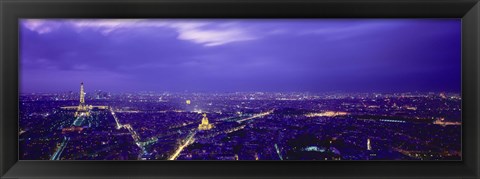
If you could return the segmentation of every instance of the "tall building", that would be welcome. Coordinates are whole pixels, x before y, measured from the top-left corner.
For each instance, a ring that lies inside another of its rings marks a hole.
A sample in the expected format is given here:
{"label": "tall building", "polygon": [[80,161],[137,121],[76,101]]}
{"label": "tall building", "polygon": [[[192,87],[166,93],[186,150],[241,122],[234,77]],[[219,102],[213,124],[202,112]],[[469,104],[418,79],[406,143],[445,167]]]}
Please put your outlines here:
{"label": "tall building", "polygon": [[198,127],[199,130],[209,130],[213,127],[211,123],[210,125],[207,116],[206,118],[207,114],[205,112],[203,115],[202,122]]}
{"label": "tall building", "polygon": [[85,94],[86,94],[84,90],[84,86],[83,82],[81,82],[80,87],[80,102],[78,106],[77,110],[75,114],[75,117],[81,116],[82,115],[89,116],[90,114],[88,106],[85,103]]}
{"label": "tall building", "polygon": [[367,151],[368,157],[367,155],[367,160],[373,160],[378,159],[377,156],[377,155],[376,151],[379,151],[377,150],[373,150],[372,147],[370,138],[368,138],[367,141],[367,149],[368,153]]}

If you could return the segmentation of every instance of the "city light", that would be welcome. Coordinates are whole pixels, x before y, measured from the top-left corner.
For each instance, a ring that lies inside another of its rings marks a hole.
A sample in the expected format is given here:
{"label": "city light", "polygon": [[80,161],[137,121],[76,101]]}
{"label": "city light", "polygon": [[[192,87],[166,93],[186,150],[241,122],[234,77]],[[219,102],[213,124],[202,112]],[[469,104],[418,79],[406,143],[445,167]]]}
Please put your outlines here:
{"label": "city light", "polygon": [[[139,99],[137,103],[127,102],[128,106],[118,106],[118,101],[126,97],[122,94],[112,97],[111,101],[96,102],[87,96],[78,95],[81,99],[78,106],[60,106],[52,111],[40,113],[29,113],[28,117],[33,117],[54,119],[50,131],[60,130],[55,137],[43,141],[55,143],[51,153],[42,154],[50,160],[98,159],[102,158],[102,151],[112,153],[103,157],[114,155],[131,160],[252,160],[291,160],[301,157],[326,160],[370,160],[383,159],[426,160],[430,159],[437,160],[460,157],[460,151],[441,148],[437,151],[429,148],[451,140],[454,145],[461,135],[449,136],[449,140],[430,140],[428,136],[444,133],[454,134],[461,122],[445,116],[459,116],[460,99],[454,98],[445,98],[435,94],[408,94],[411,98],[405,98],[406,94],[390,94],[376,95],[371,99],[363,94],[350,94],[351,98],[338,98],[339,94],[333,94],[337,98],[333,104],[332,96],[313,95],[309,98],[301,99],[302,103],[296,103],[297,100],[269,100],[293,95],[289,93],[269,93],[255,94],[255,102],[247,102],[241,100],[247,93],[203,94],[205,101],[196,94],[198,104],[208,104],[203,109],[216,112],[220,107],[220,113],[207,113],[196,110],[190,111],[182,106],[166,109],[151,110],[151,105],[147,105]],[[327,102],[330,107],[336,106],[338,110],[311,109],[300,112],[291,112],[291,107],[302,108],[314,107]],[[304,144],[295,141],[304,139],[300,137],[287,138],[291,136],[302,136],[308,131],[318,131],[325,134],[307,133],[315,137]],[[358,144],[365,144],[360,137],[367,134],[366,147],[350,154],[343,153],[342,150],[351,150]],[[168,104],[176,98],[183,98],[192,94],[180,93],[171,95],[163,101],[152,103]],[[449,113],[445,113],[447,108],[437,107],[443,114],[431,110],[431,105],[448,106]],[[427,135],[413,132],[419,129],[418,125],[428,127]],[[21,137],[29,134],[32,129],[25,127],[18,133]],[[138,98],[149,100],[141,95],[128,94],[128,101]],[[210,103],[211,96],[215,96],[225,102]],[[407,104],[411,107],[399,108],[398,103]],[[28,98],[38,102],[35,94]],[[373,150],[372,135],[376,139]],[[157,97],[153,94],[151,101],[156,101]],[[42,145],[38,141],[30,144]],[[101,145],[96,145],[97,137]],[[383,106],[374,109],[370,106]],[[84,92],[82,83],[80,93]],[[421,109],[425,113],[416,113]],[[390,140],[399,142],[390,144]],[[55,101],[62,99],[55,96]],[[244,146],[239,151],[237,146]],[[86,152],[80,156],[78,152]],[[36,140],[29,137],[29,141]],[[427,146],[424,141],[429,141]],[[410,149],[415,146],[415,150]]]}
{"label": "city light", "polygon": [[262,20],[240,19],[35,19],[21,18],[18,25],[20,50],[18,110],[18,160],[199,160],[240,160],[263,161],[281,160],[320,161],[407,160],[462,161],[462,127],[467,124],[462,122],[461,57],[461,19],[268,19]]}

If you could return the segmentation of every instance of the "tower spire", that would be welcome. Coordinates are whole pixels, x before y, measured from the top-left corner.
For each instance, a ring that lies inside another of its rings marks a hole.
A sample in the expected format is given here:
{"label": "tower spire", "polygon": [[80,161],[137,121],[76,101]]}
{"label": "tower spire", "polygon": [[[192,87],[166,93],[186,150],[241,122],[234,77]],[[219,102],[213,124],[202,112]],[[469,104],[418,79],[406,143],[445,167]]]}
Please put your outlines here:
{"label": "tower spire", "polygon": [[85,103],[85,97],[84,84],[82,81],[80,84],[80,102],[78,106],[77,111],[75,114],[76,118],[77,117],[81,115],[84,115],[89,116],[90,114],[88,107]]}

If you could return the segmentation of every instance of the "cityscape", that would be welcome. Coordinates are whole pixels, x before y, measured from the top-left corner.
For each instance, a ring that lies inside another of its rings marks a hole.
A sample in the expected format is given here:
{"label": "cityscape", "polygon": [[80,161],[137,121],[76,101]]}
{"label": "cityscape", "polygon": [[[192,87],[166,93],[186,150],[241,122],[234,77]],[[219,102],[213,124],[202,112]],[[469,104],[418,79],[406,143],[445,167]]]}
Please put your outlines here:
{"label": "cityscape", "polygon": [[235,19],[21,19],[20,48],[19,140],[19,160],[228,160],[265,161],[276,160],[297,161],[407,160],[411,161],[462,160],[462,119],[460,21],[456,19],[407,19],[387,20],[377,19],[259,20]]}
{"label": "cityscape", "polygon": [[103,91],[85,92],[83,82],[79,92],[70,92],[54,94],[30,94],[21,96],[21,109],[20,148],[23,153],[20,159],[65,160],[391,160],[461,160],[461,98],[459,94],[441,93],[394,93],[390,94],[372,93],[345,94],[339,93],[323,94],[301,93],[267,93],[263,92],[241,93],[159,93],[147,92],[132,94],[113,94]]}

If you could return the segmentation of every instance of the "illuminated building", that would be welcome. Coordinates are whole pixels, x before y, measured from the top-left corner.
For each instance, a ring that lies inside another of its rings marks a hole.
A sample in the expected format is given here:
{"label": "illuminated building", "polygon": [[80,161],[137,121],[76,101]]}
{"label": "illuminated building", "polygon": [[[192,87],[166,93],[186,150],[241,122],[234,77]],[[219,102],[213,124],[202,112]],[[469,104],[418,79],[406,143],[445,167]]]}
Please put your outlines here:
{"label": "illuminated building", "polygon": [[210,125],[208,119],[206,116],[207,116],[205,112],[203,115],[202,122],[198,127],[199,130],[209,130],[213,127],[211,123]]}
{"label": "illuminated building", "polygon": [[80,91],[80,105],[85,104],[85,98],[84,100],[85,94],[84,89],[83,82],[81,82]]}
{"label": "illuminated building", "polygon": [[82,81],[80,88],[80,97],[79,102],[80,102],[78,106],[66,106],[60,107],[61,109],[70,110],[76,110],[75,115],[75,117],[86,116],[90,116],[90,110],[95,109],[93,108],[97,109],[106,110],[110,108],[107,106],[94,106],[85,104],[85,93],[86,95],[84,88],[83,83]]}
{"label": "illuminated building", "polygon": [[85,103],[85,95],[83,83],[82,81],[80,88],[80,102],[77,108],[77,110],[75,114],[75,117],[81,116],[83,115],[88,116],[90,115],[89,108]]}
{"label": "illuminated building", "polygon": [[304,115],[307,117],[329,117],[344,116],[349,114],[347,112],[343,112],[329,111],[325,111],[327,112],[317,113],[311,113]]}
{"label": "illuminated building", "polygon": [[445,126],[450,125],[460,125],[463,123],[459,122],[455,122],[445,121],[445,118],[440,118],[438,119],[432,122],[434,123],[432,124]]}
{"label": "illuminated building", "polygon": [[371,145],[370,139],[368,137],[367,142],[367,150],[370,150],[368,151],[372,150]]}
{"label": "illuminated building", "polygon": [[367,156],[367,160],[373,160],[377,159],[377,154],[373,149],[372,151],[371,141],[369,137],[367,140],[367,150],[369,155]]}
{"label": "illuminated building", "polygon": [[440,93],[440,95],[439,95],[442,99],[446,99],[447,97],[445,93]]}
{"label": "illuminated building", "polygon": [[417,110],[417,108],[412,106],[405,106],[406,109],[411,110],[415,110],[413,111]]}

